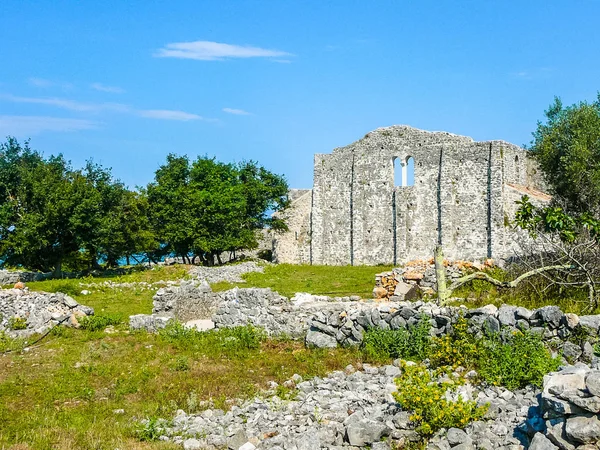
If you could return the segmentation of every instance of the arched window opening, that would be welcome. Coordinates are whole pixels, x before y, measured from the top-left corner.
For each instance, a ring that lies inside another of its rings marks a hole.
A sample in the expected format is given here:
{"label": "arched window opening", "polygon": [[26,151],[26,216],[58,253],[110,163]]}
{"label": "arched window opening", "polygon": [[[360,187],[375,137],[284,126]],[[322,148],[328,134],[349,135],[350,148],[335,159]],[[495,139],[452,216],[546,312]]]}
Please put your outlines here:
{"label": "arched window opening", "polygon": [[398,157],[393,157],[394,177],[394,186],[399,187],[414,186],[414,160],[412,157],[408,157],[404,162]]}
{"label": "arched window opening", "polygon": [[397,187],[402,186],[402,165],[400,160],[397,156],[393,158],[394,181],[394,187]]}
{"label": "arched window opening", "polygon": [[405,168],[406,166],[406,186],[414,186],[415,180],[415,167],[414,158],[409,156],[406,161]]}

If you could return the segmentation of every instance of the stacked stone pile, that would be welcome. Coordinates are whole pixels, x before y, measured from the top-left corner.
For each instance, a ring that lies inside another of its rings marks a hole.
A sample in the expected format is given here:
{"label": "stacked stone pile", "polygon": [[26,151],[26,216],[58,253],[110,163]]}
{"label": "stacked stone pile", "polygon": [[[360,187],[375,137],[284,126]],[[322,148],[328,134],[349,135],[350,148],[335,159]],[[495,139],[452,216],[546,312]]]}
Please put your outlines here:
{"label": "stacked stone pile", "polygon": [[[525,308],[505,305],[499,308],[493,305],[470,310],[465,307],[440,307],[431,302],[416,301],[418,302],[353,303],[339,304],[337,308],[311,316],[307,342],[311,345],[333,347],[335,342],[341,345],[357,345],[361,343],[365,332],[368,328],[390,329],[409,328],[425,318],[430,322],[430,335],[441,336],[452,332],[452,327],[458,318],[463,316],[468,320],[470,332],[476,335],[480,335],[485,332],[496,332],[511,333],[518,330],[531,330],[542,335],[547,343],[561,351],[566,360],[573,361],[581,359],[590,361],[594,352],[592,343],[597,340],[600,327],[600,315],[578,316],[572,313],[564,314],[557,306],[547,306],[533,311]],[[575,333],[587,336],[582,342],[571,342]],[[316,345],[322,343],[328,345]]]}
{"label": "stacked stone pile", "polygon": [[[78,320],[82,317],[94,314],[94,310],[87,306],[82,305],[67,295],[60,293],[31,292],[26,289],[6,289],[0,291],[0,332],[5,332],[12,337],[26,337],[36,333],[43,333],[59,323],[69,326],[79,326]],[[23,329],[13,329],[15,323],[24,322],[27,326]]]}
{"label": "stacked stone pile", "polygon": [[[227,412],[217,409],[208,409],[198,414],[188,414],[180,410],[169,427],[165,421],[162,439],[182,444],[184,449],[212,449],[221,448],[236,449],[304,450],[329,449],[333,450],[369,448],[373,450],[389,450],[394,445],[400,448],[421,439],[410,419],[411,412],[402,410],[391,394],[397,389],[393,379],[402,372],[395,364],[378,368],[364,364],[360,372],[350,365],[343,371],[336,371],[324,378],[315,378],[305,382],[298,374],[283,384],[287,387],[296,389],[296,398],[285,400],[273,395],[277,384],[272,382],[271,390],[263,396],[233,407]],[[489,403],[490,407],[484,419],[471,424],[464,430],[454,428],[441,430],[430,439],[429,450],[515,450],[525,448],[536,433],[545,428],[538,402],[539,392],[531,387],[513,392],[499,387],[482,388],[466,383],[457,394],[466,400],[474,400],[481,405]]]}
{"label": "stacked stone pile", "polygon": [[216,328],[241,326],[249,324],[264,328],[269,335],[283,334],[296,338],[305,337],[307,345],[317,347],[335,347],[339,345],[360,345],[366,331],[371,328],[390,329],[410,328],[423,319],[430,321],[430,335],[441,336],[450,333],[459,317],[465,317],[468,321],[471,333],[478,335],[487,332],[509,333],[528,330],[541,334],[547,343],[560,352],[567,361],[591,361],[594,351],[592,344],[597,341],[600,328],[600,316],[565,314],[557,306],[548,306],[535,310],[505,305],[499,308],[493,305],[471,310],[464,307],[439,307],[434,302],[384,301],[359,301],[359,297],[332,298],[307,294],[298,294],[290,300],[269,289],[250,288],[236,289],[214,294],[207,284],[190,281],[181,285],[160,289],[155,296],[153,315],[140,315],[129,318],[132,328],[144,328],[154,331],[174,319],[184,322],[200,319],[211,320]]}
{"label": "stacked stone pile", "polygon": [[545,421],[545,439],[538,438],[540,442],[546,442],[546,446],[531,448],[535,450],[557,448],[566,450],[581,449],[589,450],[599,448],[595,445],[600,444],[600,370],[592,369],[583,363],[575,366],[569,366],[558,372],[547,375],[544,380],[544,387],[542,395],[542,408]]}
{"label": "stacked stone pile", "polygon": [[[395,268],[390,271],[379,273],[375,275],[375,288],[373,292],[375,298],[395,300],[409,300],[417,297],[417,292],[416,288],[425,294],[433,294],[436,288],[436,282],[435,267],[433,259],[425,261],[423,260],[417,260],[406,263],[403,267]],[[452,282],[471,271],[480,270],[485,267],[491,267],[494,263],[490,260],[483,265],[475,264],[460,260],[454,261],[444,260],[444,265],[446,269],[446,274],[448,282]]]}
{"label": "stacked stone pile", "polygon": [[0,286],[13,285],[19,282],[27,282],[38,281],[46,279],[50,277],[51,273],[34,272],[22,271],[18,271],[0,270]]}

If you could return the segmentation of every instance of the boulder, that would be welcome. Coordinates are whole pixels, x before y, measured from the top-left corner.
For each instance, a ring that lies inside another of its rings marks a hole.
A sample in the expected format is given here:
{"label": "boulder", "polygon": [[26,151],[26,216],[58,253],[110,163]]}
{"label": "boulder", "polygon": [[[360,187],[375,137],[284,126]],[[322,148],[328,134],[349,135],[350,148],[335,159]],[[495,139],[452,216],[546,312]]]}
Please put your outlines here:
{"label": "boulder", "polygon": [[600,396],[600,371],[596,370],[591,370],[587,375],[585,379],[585,384],[588,390],[592,395],[596,396]]}
{"label": "boulder", "polygon": [[400,280],[396,286],[394,292],[394,296],[399,297],[399,301],[407,301],[412,300],[418,297],[418,288],[416,284],[410,284]]}
{"label": "boulder", "polygon": [[541,433],[537,432],[534,436],[529,446],[529,450],[559,450],[559,448],[555,445],[545,436]]}
{"label": "boulder", "polygon": [[597,443],[600,439],[600,421],[597,415],[590,415],[571,417],[567,418],[565,428],[565,432],[568,438],[576,442],[584,444]]}
{"label": "boulder", "polygon": [[308,347],[313,348],[337,348],[337,341],[335,337],[322,332],[317,330],[311,329],[307,333],[305,342]]}
{"label": "boulder", "polygon": [[373,290],[373,297],[377,299],[379,299],[386,298],[388,294],[388,291],[384,288],[380,286],[376,286]]}

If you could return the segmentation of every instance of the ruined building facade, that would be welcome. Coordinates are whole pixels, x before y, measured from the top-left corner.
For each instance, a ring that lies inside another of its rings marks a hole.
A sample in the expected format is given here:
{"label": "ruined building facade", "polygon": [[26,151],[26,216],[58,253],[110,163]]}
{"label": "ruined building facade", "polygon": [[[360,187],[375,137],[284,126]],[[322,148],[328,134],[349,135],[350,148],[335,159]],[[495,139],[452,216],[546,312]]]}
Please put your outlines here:
{"label": "ruined building facade", "polygon": [[[430,258],[435,244],[442,243],[446,257],[454,259],[481,260],[485,258],[504,259],[514,255],[515,232],[508,226],[516,210],[516,202],[524,193],[543,202],[550,198],[542,193],[540,177],[535,164],[521,147],[502,141],[476,142],[470,138],[443,132],[429,132],[405,126],[395,126],[375,130],[349,146],[334,149],[331,154],[316,154],[314,162],[314,186],[312,190],[292,190],[292,206],[287,214],[290,231],[275,237],[273,249],[275,260],[281,263],[343,265],[399,264],[409,260]],[[414,162],[414,183],[408,186],[407,168],[410,157]],[[402,185],[395,186],[394,170],[402,171]]]}

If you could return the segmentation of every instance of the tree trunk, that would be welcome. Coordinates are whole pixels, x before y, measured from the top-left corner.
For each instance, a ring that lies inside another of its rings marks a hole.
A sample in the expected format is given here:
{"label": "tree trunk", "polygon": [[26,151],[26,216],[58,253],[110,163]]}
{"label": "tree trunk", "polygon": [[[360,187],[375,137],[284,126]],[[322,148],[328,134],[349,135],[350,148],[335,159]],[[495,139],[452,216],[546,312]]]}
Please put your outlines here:
{"label": "tree trunk", "polygon": [[446,270],[443,263],[444,259],[443,254],[443,250],[441,245],[436,245],[434,252],[434,257],[436,278],[437,286],[437,294],[440,305],[442,304],[450,297],[451,291],[448,291],[447,287],[446,278]]}
{"label": "tree trunk", "polygon": [[58,279],[62,278],[62,271],[61,269],[62,265],[62,261],[60,260],[58,260],[55,266],[53,273],[53,277],[54,279]]}
{"label": "tree trunk", "polygon": [[128,254],[126,257],[126,265],[129,266],[130,264],[130,257]]}
{"label": "tree trunk", "polygon": [[216,257],[217,255],[217,260],[219,265],[222,265],[223,264],[220,256],[220,252],[217,252]]}

